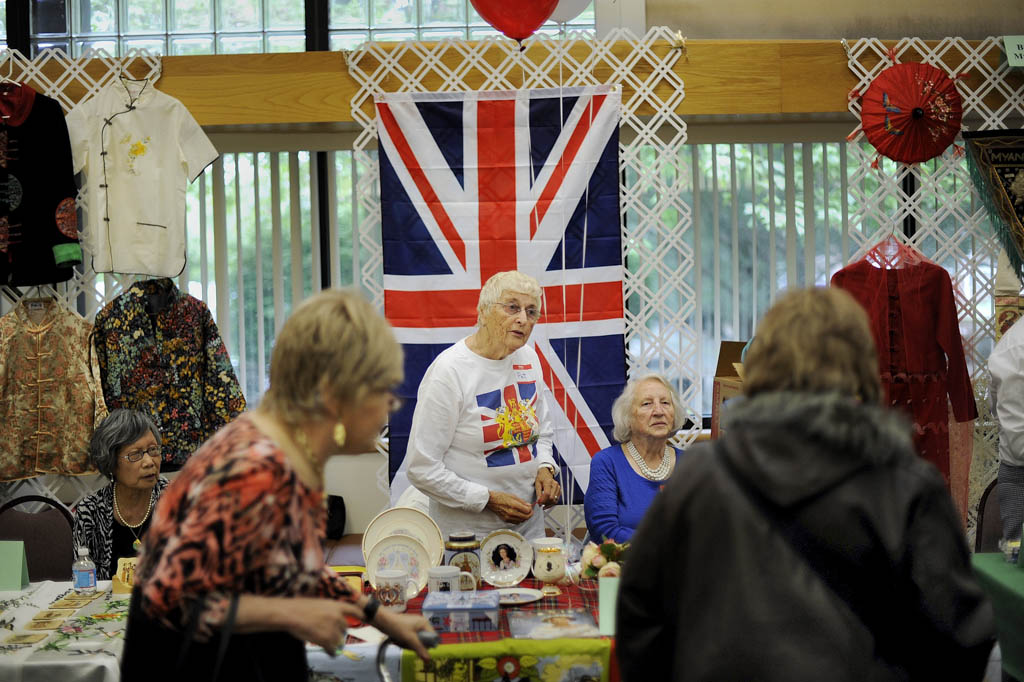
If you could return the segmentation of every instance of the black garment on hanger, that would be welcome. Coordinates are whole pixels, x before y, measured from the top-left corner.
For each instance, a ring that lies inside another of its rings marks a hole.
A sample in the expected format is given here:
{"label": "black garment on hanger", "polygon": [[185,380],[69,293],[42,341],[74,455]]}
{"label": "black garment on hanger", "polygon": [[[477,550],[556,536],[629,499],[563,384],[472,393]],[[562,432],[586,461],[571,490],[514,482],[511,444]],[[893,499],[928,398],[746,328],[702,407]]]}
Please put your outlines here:
{"label": "black garment on hanger", "polygon": [[64,281],[72,277],[74,265],[82,261],[77,222],[76,195],[70,141],[62,109],[56,101],[37,93],[28,86],[5,83],[0,88],[0,221],[0,283],[15,286],[43,284]]}

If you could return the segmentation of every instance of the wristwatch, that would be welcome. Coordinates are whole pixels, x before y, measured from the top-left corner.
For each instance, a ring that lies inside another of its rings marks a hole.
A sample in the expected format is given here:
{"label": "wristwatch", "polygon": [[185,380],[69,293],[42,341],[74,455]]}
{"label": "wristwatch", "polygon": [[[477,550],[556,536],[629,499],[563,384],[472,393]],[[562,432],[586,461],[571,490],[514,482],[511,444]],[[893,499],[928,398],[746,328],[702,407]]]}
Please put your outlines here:
{"label": "wristwatch", "polygon": [[548,469],[552,477],[557,480],[560,473],[559,468],[548,463],[543,463],[538,466],[542,468]]}
{"label": "wristwatch", "polygon": [[366,624],[371,624],[381,605],[376,596],[370,595],[363,608],[363,622]]}

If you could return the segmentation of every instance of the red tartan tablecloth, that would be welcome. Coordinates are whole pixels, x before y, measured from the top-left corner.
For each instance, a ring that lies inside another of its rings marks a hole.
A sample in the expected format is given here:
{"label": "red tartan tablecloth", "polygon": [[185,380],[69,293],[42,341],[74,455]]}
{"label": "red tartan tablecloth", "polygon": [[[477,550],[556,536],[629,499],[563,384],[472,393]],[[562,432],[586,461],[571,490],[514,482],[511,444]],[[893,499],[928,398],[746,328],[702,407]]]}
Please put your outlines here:
{"label": "red tartan tablecloth", "polygon": [[[528,604],[518,604],[513,607],[501,607],[499,617],[499,630],[480,632],[441,633],[442,644],[496,641],[511,637],[506,614],[509,609],[555,609],[584,608],[592,614],[595,623],[599,623],[598,585],[596,580],[584,581],[584,589],[577,585],[560,586],[562,594],[555,597],[546,597]],[[617,682],[620,678],[617,661],[614,638],[607,638],[611,644],[609,678],[610,682]],[[407,612],[420,614],[423,601],[426,595],[426,591],[408,602]],[[532,578],[527,578],[520,583],[519,587],[540,589],[543,584]],[[493,589],[488,585],[481,589]]]}
{"label": "red tartan tablecloth", "polygon": [[[493,641],[510,637],[506,614],[509,608],[513,608],[521,610],[583,608],[591,613],[596,624],[598,621],[598,597],[597,580],[591,580],[585,590],[576,585],[560,586],[562,594],[555,597],[546,597],[531,603],[521,604],[511,607],[501,607],[499,617],[499,630],[479,632],[441,633],[442,644]],[[426,591],[408,602],[407,612],[420,614]],[[540,589],[543,584],[533,578],[527,578],[520,583],[519,587]],[[485,585],[482,589],[494,589]]]}

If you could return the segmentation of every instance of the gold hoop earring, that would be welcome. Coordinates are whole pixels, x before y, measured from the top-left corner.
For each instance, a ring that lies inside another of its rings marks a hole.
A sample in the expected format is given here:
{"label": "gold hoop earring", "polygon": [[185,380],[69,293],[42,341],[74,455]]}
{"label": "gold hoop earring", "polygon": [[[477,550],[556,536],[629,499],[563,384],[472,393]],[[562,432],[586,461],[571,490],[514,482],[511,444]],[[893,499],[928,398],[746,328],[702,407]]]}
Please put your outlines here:
{"label": "gold hoop earring", "polygon": [[334,425],[333,436],[335,444],[340,448],[344,446],[347,438],[347,433],[345,425],[340,420]]}

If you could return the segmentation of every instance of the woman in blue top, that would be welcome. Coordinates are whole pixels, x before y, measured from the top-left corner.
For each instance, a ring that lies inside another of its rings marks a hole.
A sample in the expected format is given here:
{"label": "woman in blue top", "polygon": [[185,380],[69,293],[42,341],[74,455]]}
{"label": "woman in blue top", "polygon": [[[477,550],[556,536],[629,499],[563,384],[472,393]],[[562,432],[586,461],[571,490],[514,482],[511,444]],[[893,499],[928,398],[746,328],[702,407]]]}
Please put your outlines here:
{"label": "woman in blue top", "polygon": [[684,419],[679,397],[668,382],[661,375],[651,374],[630,382],[612,406],[613,437],[621,443],[601,450],[592,459],[589,484],[584,501],[585,517],[591,540],[598,542],[606,538],[619,542],[628,541],[657,493],[673,471],[678,452],[666,442],[677,430]]}

